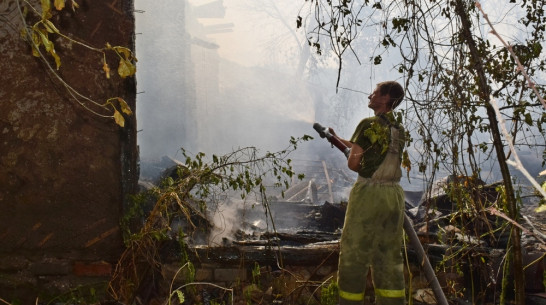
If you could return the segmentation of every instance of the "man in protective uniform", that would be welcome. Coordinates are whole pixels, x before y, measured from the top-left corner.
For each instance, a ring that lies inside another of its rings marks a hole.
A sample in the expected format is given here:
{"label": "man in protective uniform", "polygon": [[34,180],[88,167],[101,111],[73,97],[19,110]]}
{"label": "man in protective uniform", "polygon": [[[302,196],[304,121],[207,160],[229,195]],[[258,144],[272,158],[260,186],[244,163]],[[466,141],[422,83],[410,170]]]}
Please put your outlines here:
{"label": "man in protective uniform", "polygon": [[401,249],[403,237],[404,193],[400,185],[402,152],[404,145],[404,130],[394,116],[393,111],[400,103],[405,95],[401,85],[394,81],[379,83],[369,98],[368,108],[374,110],[375,116],[363,119],[359,124],[350,140],[340,140],[351,149],[348,161],[348,167],[359,174],[350,194],[341,241],[338,277],[339,299],[341,305],[350,304],[363,304],[367,275],[370,270],[373,279],[376,305],[398,305],[405,304],[405,285]]}

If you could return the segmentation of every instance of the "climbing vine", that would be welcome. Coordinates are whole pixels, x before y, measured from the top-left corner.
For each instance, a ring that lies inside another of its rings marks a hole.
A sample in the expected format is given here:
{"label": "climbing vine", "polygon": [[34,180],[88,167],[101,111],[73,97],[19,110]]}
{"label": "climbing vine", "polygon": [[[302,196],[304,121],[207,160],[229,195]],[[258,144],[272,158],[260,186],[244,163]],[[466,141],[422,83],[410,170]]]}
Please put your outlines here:
{"label": "climbing vine", "polygon": [[[112,52],[120,59],[117,68],[117,74],[122,78],[134,76],[136,72],[136,68],[135,64],[137,60],[133,53],[129,48],[121,46],[113,46],[107,43],[101,48],[94,47],[82,41],[70,37],[58,29],[51,20],[56,11],[60,11],[66,8],[67,1],[74,12],[79,6],[75,0],[40,0],[40,8],[35,7],[27,0],[22,0],[22,3],[18,0],[18,6],[21,18],[24,26],[21,30],[21,35],[24,40],[28,42],[31,48],[32,55],[41,59],[49,69],[52,74],[61,82],[75,100],[83,107],[95,115],[114,119],[115,123],[122,127],[125,125],[125,117],[121,114],[132,115],[132,110],[124,99],[120,97],[112,97],[107,99],[103,103],[95,101],[79,92],[62,79],[57,72],[62,67],[62,61],[55,48],[54,37],[59,37],[69,42],[77,44],[102,55],[102,69],[107,79],[111,79],[111,70],[110,65],[107,61],[107,52]],[[92,109],[88,104],[95,106],[102,110],[99,112]],[[50,64],[46,55],[50,57],[54,62],[55,68]],[[31,26],[27,21],[28,20],[35,20]],[[111,114],[106,115],[100,113],[105,111]]]}

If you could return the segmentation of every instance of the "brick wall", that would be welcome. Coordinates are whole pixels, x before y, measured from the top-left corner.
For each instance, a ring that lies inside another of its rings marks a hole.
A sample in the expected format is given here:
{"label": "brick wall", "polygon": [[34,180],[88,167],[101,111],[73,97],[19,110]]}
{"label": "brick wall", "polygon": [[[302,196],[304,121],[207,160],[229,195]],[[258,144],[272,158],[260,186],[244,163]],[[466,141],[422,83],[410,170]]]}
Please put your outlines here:
{"label": "brick wall", "polygon": [[[121,78],[113,73],[111,79],[106,78],[103,70],[102,55],[63,39],[54,34],[48,34],[63,65],[54,73],[38,58],[32,56],[30,47],[21,37],[21,30],[26,22],[31,24],[37,20],[30,15],[23,21],[16,0],[2,0],[0,7],[0,113],[0,297],[18,299],[17,290],[29,300],[35,297],[61,276],[102,276],[108,273],[123,247],[119,222],[127,195],[135,191],[138,178],[135,116],[125,116],[125,128],[118,127],[112,118],[98,116],[90,111],[101,112],[81,99],[77,102],[57,76],[84,96],[102,103],[111,97],[121,96],[134,111],[136,86],[134,78]],[[100,49],[107,43],[133,48],[134,33],[133,0],[94,0],[90,1],[77,1],[81,7],[73,11],[68,7],[61,11],[54,10],[51,20],[62,33]],[[113,54],[108,54],[107,59],[115,73],[119,59]],[[30,1],[40,11],[40,1]],[[55,61],[46,56],[49,64],[55,67]],[[33,294],[24,293],[30,289],[35,289]]]}

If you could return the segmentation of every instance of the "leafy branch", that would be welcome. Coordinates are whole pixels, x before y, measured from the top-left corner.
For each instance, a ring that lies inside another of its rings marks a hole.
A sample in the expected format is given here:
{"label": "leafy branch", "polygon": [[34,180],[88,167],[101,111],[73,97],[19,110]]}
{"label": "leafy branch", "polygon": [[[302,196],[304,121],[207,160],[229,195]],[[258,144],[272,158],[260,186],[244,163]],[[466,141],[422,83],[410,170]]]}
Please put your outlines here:
{"label": "leafy branch", "polygon": [[538,91],[535,82],[532,81],[530,77],[525,70],[525,68],[522,64],[519,58],[514,51],[513,46],[509,44],[502,38],[494,27],[487,15],[484,11],[479,1],[476,1],[475,4],[478,9],[482,14],[487,23],[491,28],[491,33],[497,37],[508,51],[517,64],[516,71],[521,72],[527,82],[527,85],[532,89],[543,106],[546,110],[546,102]]}
{"label": "leafy branch", "polygon": [[[500,112],[498,105],[495,99],[491,99],[490,102],[495,110],[497,116],[499,120],[500,126],[503,134],[507,142],[511,152],[514,156],[514,161],[507,159],[506,163],[513,166],[522,173],[541,195],[546,199],[546,190],[544,190],[544,186],[541,186],[529,173],[525,168],[522,163],[519,157],[512,141],[512,136],[508,132],[505,125],[506,123]],[[543,205],[537,209],[537,212],[542,212],[546,211],[546,206]]]}
{"label": "leafy branch", "polygon": [[[220,198],[231,192],[239,192],[242,199],[254,194],[261,203],[265,213],[271,217],[266,192],[270,186],[287,188],[292,177],[296,175],[292,168],[288,155],[297,148],[298,144],[313,138],[307,135],[300,138],[292,137],[287,148],[277,152],[267,152],[261,155],[255,147],[241,148],[222,156],[212,155],[212,161],[207,162],[206,155],[202,152],[192,157],[182,148],[185,159],[183,163],[178,165],[175,172],[164,179],[161,185],[137,196],[132,207],[122,221],[125,236],[126,249],[119,260],[109,286],[109,291],[116,300],[129,304],[137,295],[147,277],[151,274],[157,274],[161,265],[159,250],[166,241],[173,238],[184,245],[184,239],[192,236],[197,228],[208,230],[210,226],[206,213],[210,204],[218,204]],[[184,229],[174,233],[171,225],[176,218],[187,224]],[[150,203],[154,206],[146,216],[143,210]],[[303,179],[303,174],[297,176]]]}
{"label": "leafy branch", "polygon": [[[339,0],[334,1],[327,1],[329,5],[325,5],[319,1],[311,1],[310,8],[314,10],[315,15],[314,26],[308,33],[313,35],[307,38],[308,45],[314,49],[318,55],[322,55],[325,49],[321,44],[321,38],[327,38],[329,47],[338,60],[338,67],[336,85],[336,92],[339,86],[343,64],[342,57],[348,49],[360,63],[360,61],[353,47],[353,43],[358,37],[365,18],[364,15],[363,6],[359,7],[357,1]],[[303,26],[303,18],[298,14],[296,21],[296,27],[299,28]],[[375,8],[381,8],[378,3]]]}
{"label": "leafy branch", "polygon": [[[546,200],[546,183],[542,186],[530,175],[521,162],[513,143],[513,138],[506,128],[506,123],[501,113],[498,105],[495,99],[491,98],[490,102],[495,110],[495,112],[499,121],[502,132],[508,144],[510,150],[513,155],[515,161],[509,160],[505,161],[509,164],[513,166],[521,172],[542,196]],[[478,0],[474,3],[491,28],[491,33],[497,37],[513,58],[517,66],[517,71],[521,72],[527,82],[527,85],[532,89],[539,100],[546,110],[546,103],[537,89],[535,83],[531,80],[530,76],[526,73],[525,68],[520,61],[512,46],[505,41],[499,34],[489,19]],[[537,209],[537,212],[542,212],[546,211],[546,204]]]}
{"label": "leafy branch", "polygon": [[[109,98],[103,103],[98,102],[84,95],[67,83],[57,72],[61,67],[61,59],[55,49],[55,45],[50,36],[50,33],[95,52],[102,54],[102,68],[107,79],[111,78],[110,67],[106,59],[106,52],[110,51],[115,53],[119,59],[117,71],[118,75],[123,78],[129,77],[135,75],[136,71],[135,64],[137,60],[130,49],[120,46],[112,46],[108,43],[102,48],[98,48],[94,47],[70,37],[60,31],[51,21],[53,15],[52,0],[40,0],[41,6],[41,10],[39,10],[26,0],[22,0],[25,5],[21,5],[20,0],[17,0],[18,7],[21,20],[24,26],[21,30],[21,36],[31,47],[32,55],[41,59],[48,69],[65,88],[75,101],[88,111],[100,117],[108,118],[112,118],[119,126],[124,127],[125,119],[121,113],[132,115],[132,112],[126,101],[120,97]],[[53,4],[56,10],[60,11],[65,8],[66,0],[54,0]],[[26,20],[32,16],[38,19],[31,27]],[[55,68],[50,64],[43,51],[55,61]],[[70,0],[71,6],[73,10],[79,7],[76,1]],[[107,115],[99,113],[105,111],[112,114]],[[89,105],[102,110],[93,110]],[[32,15],[28,13],[32,11]]]}
{"label": "leafy branch", "polygon": [[[510,136],[515,145],[524,145],[536,149],[542,149],[544,138],[543,126],[546,121],[546,115],[529,102],[535,95],[540,99],[544,89],[530,81],[531,77],[546,70],[546,62],[541,55],[545,32],[543,2],[538,0],[525,1],[512,7],[520,9],[526,14],[516,21],[526,28],[516,38],[520,43],[507,48],[498,48],[481,33],[479,12],[475,6],[461,0],[443,2],[431,1],[359,1],[359,6],[351,7],[353,1],[337,0],[315,0],[305,2],[319,25],[328,27],[333,21],[341,25],[347,23],[328,15],[328,11],[344,12],[347,8],[352,12],[343,15],[357,22],[363,18],[353,18],[366,6],[383,14],[380,18],[372,16],[364,20],[366,24],[375,24],[380,36],[376,48],[397,47],[402,58],[396,66],[405,81],[406,97],[409,107],[406,118],[410,119],[407,130],[416,135],[414,144],[419,172],[427,183],[427,197],[434,184],[434,176],[442,170],[456,177],[467,177],[480,180],[483,166],[490,167],[489,161],[496,159],[503,181],[506,207],[510,218],[517,220],[517,203],[510,173],[503,139],[499,130],[498,118],[490,98],[504,99],[507,106],[506,110],[512,117]],[[511,260],[514,270],[515,304],[523,304],[524,296],[520,232],[519,227],[511,226],[510,243],[513,248]],[[465,205],[474,202],[480,203],[480,198],[468,197],[477,194],[478,188],[465,195],[463,188],[457,194],[457,202]],[[363,52],[370,50],[365,39],[350,41],[353,48],[360,47]],[[513,69],[515,54],[519,58],[518,69]],[[381,64],[380,57],[375,57],[373,64]],[[310,25],[309,32],[314,34],[316,26]],[[332,38],[333,33],[321,32]],[[301,26],[301,17],[297,26]]]}

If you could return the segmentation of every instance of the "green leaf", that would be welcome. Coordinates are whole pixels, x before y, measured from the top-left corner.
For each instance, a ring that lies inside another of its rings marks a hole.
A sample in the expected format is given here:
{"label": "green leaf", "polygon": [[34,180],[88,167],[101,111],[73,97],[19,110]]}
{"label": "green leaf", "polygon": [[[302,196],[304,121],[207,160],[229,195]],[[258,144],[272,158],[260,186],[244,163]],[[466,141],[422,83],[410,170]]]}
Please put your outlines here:
{"label": "green leaf", "polygon": [[65,7],[65,0],[55,0],[54,3],[55,8],[60,11],[61,10]]}
{"label": "green leaf", "polygon": [[114,110],[114,114],[113,116],[115,120],[116,124],[117,124],[121,127],[125,127],[124,126],[125,121],[121,113],[116,110]]}
{"label": "green leaf", "polygon": [[388,148],[389,142],[388,144],[389,138],[390,130],[388,126],[384,126],[378,123],[373,122],[371,125],[364,133],[365,137],[366,135],[372,144],[376,144],[381,146],[382,148],[382,153],[384,153]]}
{"label": "green leaf", "polygon": [[41,45],[41,41],[39,35],[35,32],[37,31],[32,31],[32,35],[31,35],[33,43],[32,44],[32,55],[36,57],[40,57],[40,53],[38,51],[39,46]]}
{"label": "green leaf", "polygon": [[59,56],[56,53],[54,49],[53,48],[50,52],[50,54],[54,59],[56,64],[56,68],[57,70],[59,69],[61,65],[61,61]]}
{"label": "green leaf", "polygon": [[105,72],[107,79],[110,79],[110,68],[106,61],[104,61],[103,64],[103,71]]}
{"label": "green leaf", "polygon": [[50,51],[55,48],[54,47],[53,43],[49,40],[47,34],[42,32],[43,31],[39,31],[38,33],[43,44],[47,52],[51,52]]}
{"label": "green leaf", "polygon": [[526,113],[525,116],[525,121],[529,126],[533,126],[533,120],[530,113]]}
{"label": "green leaf", "polygon": [[118,74],[123,78],[134,75],[136,72],[136,66],[132,64],[129,60],[125,59],[120,59],[120,61],[118,69]]}
{"label": "green leaf", "polygon": [[117,97],[117,99],[120,105],[122,112],[128,115],[132,115],[132,112],[129,106],[123,98]]}
{"label": "green leaf", "polygon": [[393,18],[392,22],[393,26],[393,29],[397,30],[398,34],[399,33],[403,31],[407,31],[408,29],[408,27],[409,19],[405,18]]}
{"label": "green leaf", "polygon": [[409,173],[411,170],[411,160],[409,159],[409,155],[407,150],[405,150],[404,149],[403,154],[401,165],[406,170],[409,178]]}
{"label": "green leaf", "polygon": [[43,24],[46,29],[49,33],[54,33],[58,34],[60,33],[59,31],[52,22],[48,20],[44,20]]}
{"label": "green leaf", "polygon": [[50,19],[52,17],[51,10],[51,5],[50,0],[41,0],[42,14],[42,20]]}
{"label": "green leaf", "polygon": [[124,58],[129,60],[132,59],[132,54],[131,50],[125,47],[117,46],[115,46],[111,48],[113,49],[117,52],[123,55]]}
{"label": "green leaf", "polygon": [[181,291],[177,290],[176,291],[176,292],[178,299],[181,304],[184,303],[185,299],[184,295]]}
{"label": "green leaf", "polygon": [[[61,65],[61,61],[59,56],[57,55],[55,51],[53,42],[50,41],[47,35],[47,32],[43,30],[39,30],[38,32],[41,42],[44,46],[45,50],[54,58],[56,65],[56,69],[58,70]],[[34,54],[34,50],[33,50],[33,56]],[[36,53],[38,53],[37,50]]]}

